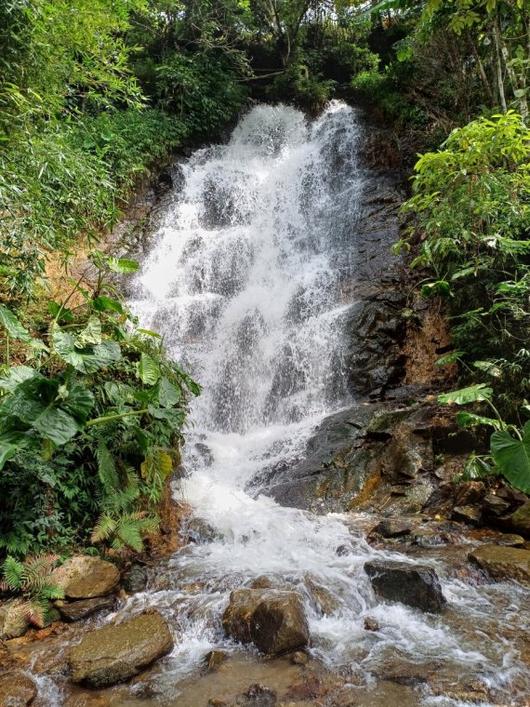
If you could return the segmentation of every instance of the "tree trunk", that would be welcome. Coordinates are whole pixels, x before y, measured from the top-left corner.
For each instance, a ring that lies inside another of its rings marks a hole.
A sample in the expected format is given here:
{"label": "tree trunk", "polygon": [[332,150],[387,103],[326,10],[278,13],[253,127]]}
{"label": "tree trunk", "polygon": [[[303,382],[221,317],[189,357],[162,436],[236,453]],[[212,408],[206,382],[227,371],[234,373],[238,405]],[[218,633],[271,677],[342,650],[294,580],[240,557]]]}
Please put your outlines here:
{"label": "tree trunk", "polygon": [[500,38],[500,28],[498,16],[496,16],[493,25],[494,43],[495,43],[497,66],[496,65],[497,82],[500,101],[503,112],[507,113],[507,105],[504,84],[502,60]]}

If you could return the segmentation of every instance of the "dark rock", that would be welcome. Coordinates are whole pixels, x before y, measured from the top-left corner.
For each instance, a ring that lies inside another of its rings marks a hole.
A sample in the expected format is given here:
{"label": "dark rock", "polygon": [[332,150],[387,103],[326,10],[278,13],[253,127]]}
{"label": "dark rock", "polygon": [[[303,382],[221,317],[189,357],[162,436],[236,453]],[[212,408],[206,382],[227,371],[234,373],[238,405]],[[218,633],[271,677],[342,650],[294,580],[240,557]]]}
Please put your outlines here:
{"label": "dark rock", "polygon": [[374,591],[383,598],[392,601],[397,601],[428,612],[441,612],[446,603],[437,574],[433,569],[427,566],[410,564],[402,562],[386,561],[370,561],[365,564],[365,570],[370,578]]}
{"label": "dark rock", "polygon": [[244,693],[236,698],[235,704],[242,707],[274,707],[277,703],[277,696],[275,692],[268,687],[258,684],[254,684]]}
{"label": "dark rock", "polygon": [[94,687],[102,687],[124,681],[135,675],[159,658],[171,651],[174,643],[166,623],[160,614],[154,610],[149,610],[119,624],[111,624],[86,633],[78,644],[71,649],[68,656],[68,662],[73,682],[84,683]]}
{"label": "dark rock", "polygon": [[375,618],[369,616],[365,618],[364,622],[364,626],[365,630],[374,632],[380,630],[380,626],[378,622]]}
{"label": "dark rock", "polygon": [[192,518],[187,524],[186,530],[187,532],[189,542],[200,544],[212,542],[218,538],[218,534],[212,526],[203,519],[199,518]]}
{"label": "dark rock", "polygon": [[395,518],[389,518],[383,520],[374,527],[372,531],[380,535],[385,538],[389,538],[398,537],[410,534],[412,528],[412,524],[406,521]]}
{"label": "dark rock", "polygon": [[339,608],[340,604],[336,596],[324,586],[309,576],[305,576],[305,584],[314,606],[319,612],[325,615],[331,615]]}
{"label": "dark rock", "polygon": [[270,589],[240,589],[231,592],[229,604],[223,615],[223,625],[225,632],[236,640],[245,643],[253,642],[262,652],[271,655],[276,655],[303,647],[309,642],[309,631],[300,595],[295,592]]}
{"label": "dark rock", "polygon": [[482,504],[483,512],[488,516],[498,517],[508,512],[511,506],[509,502],[495,494],[491,493],[483,497]]}
{"label": "dark rock", "polygon": [[98,597],[71,602],[63,602],[56,604],[62,618],[68,622],[74,622],[85,618],[101,610],[114,608],[115,602],[115,596],[106,596],[104,597]]}
{"label": "dark rock", "polygon": [[454,506],[452,513],[452,518],[455,520],[460,521],[474,525],[478,525],[481,521],[482,513],[481,509],[482,508],[470,505],[465,506]]}
{"label": "dark rock", "polygon": [[486,491],[484,484],[479,481],[468,481],[460,484],[456,489],[455,495],[456,505],[459,506],[468,506],[478,504],[484,496]]}
{"label": "dark rock", "polygon": [[225,662],[229,655],[224,651],[212,650],[205,655],[204,662],[207,667],[209,671],[213,671],[218,669],[221,664]]}
{"label": "dark rock", "polygon": [[71,599],[87,599],[107,595],[114,591],[119,583],[120,575],[118,568],[113,564],[95,557],[80,555],[69,559],[62,565],[52,572],[52,581],[64,591],[65,596]]}
{"label": "dark rock", "polygon": [[526,536],[530,535],[530,500],[529,500],[517,509],[510,517],[510,523],[512,528]]}
{"label": "dark rock", "polygon": [[31,704],[37,696],[37,687],[33,680],[23,673],[19,671],[14,671],[0,675],[0,704],[3,707],[24,707]]}
{"label": "dark rock", "polygon": [[352,548],[346,545],[340,545],[336,550],[336,554],[341,557],[344,556],[348,556],[346,555],[352,554]]}
{"label": "dark rock", "polygon": [[524,549],[490,544],[491,545],[484,545],[469,553],[468,558],[486,572],[493,578],[501,581],[509,579],[513,579],[521,582],[530,583],[530,551]]}
{"label": "dark rock", "polygon": [[122,585],[127,593],[132,594],[142,592],[145,590],[148,582],[148,569],[142,565],[136,564],[126,571],[122,579]]}

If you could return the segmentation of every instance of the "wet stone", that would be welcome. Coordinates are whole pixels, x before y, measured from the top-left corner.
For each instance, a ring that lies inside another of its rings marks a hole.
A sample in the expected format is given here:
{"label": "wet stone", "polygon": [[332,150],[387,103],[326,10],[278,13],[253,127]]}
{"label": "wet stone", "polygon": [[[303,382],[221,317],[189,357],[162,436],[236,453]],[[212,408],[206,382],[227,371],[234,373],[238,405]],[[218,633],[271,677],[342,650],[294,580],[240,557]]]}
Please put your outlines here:
{"label": "wet stone", "polygon": [[146,567],[137,564],[134,565],[124,574],[122,582],[123,587],[127,593],[132,594],[141,592],[145,590],[148,582],[148,571]]}
{"label": "wet stone", "polygon": [[17,599],[10,600],[0,604],[0,640],[3,640],[22,636],[28,630],[28,623],[22,600]]}
{"label": "wet stone", "polygon": [[31,704],[35,699],[37,695],[37,687],[33,680],[23,673],[19,671],[14,671],[0,675],[0,704],[3,707],[24,707]]}
{"label": "wet stone", "polygon": [[407,521],[397,519],[389,518],[383,520],[374,527],[372,531],[380,535],[385,538],[401,537],[410,534],[413,525]]}
{"label": "wet stone", "polygon": [[491,545],[484,545],[469,553],[469,559],[490,575],[494,579],[501,581],[511,579],[530,584],[530,551],[518,548],[489,544]]}
{"label": "wet stone", "polygon": [[236,698],[235,704],[242,707],[274,707],[277,703],[277,696],[275,692],[268,687],[258,684],[254,684],[243,694]]}
{"label": "wet stone", "polygon": [[473,525],[477,525],[480,523],[482,515],[481,509],[479,507],[470,505],[464,506],[456,506],[453,508],[452,517],[455,520],[464,522]]}
{"label": "wet stone", "polygon": [[209,671],[213,671],[218,669],[220,665],[226,661],[229,655],[224,651],[212,650],[205,655],[204,662]]}
{"label": "wet stone", "polygon": [[530,501],[527,501],[514,512],[510,517],[511,527],[517,532],[519,532],[526,536],[530,535]]}
{"label": "wet stone", "polygon": [[73,682],[87,684],[94,687],[100,687],[114,684],[127,680],[155,661],[169,652],[173,646],[173,640],[166,623],[160,614],[154,610],[149,610],[119,624],[111,624],[86,633],[78,644],[71,649],[68,656],[68,662]]}
{"label": "wet stone", "polygon": [[63,589],[65,596],[71,599],[87,599],[106,595],[111,593],[118,585],[120,577],[119,569],[113,564],[95,557],[79,555],[71,558],[52,572],[52,582]]}
{"label": "wet stone", "polygon": [[370,631],[375,632],[380,630],[380,626],[378,622],[375,618],[369,616],[365,618],[364,623],[364,628],[366,631]]}
{"label": "wet stone", "polygon": [[218,538],[218,534],[212,526],[203,519],[199,518],[192,518],[187,525],[187,531],[188,541],[198,544],[210,543],[214,541]]}
{"label": "wet stone", "polygon": [[292,664],[302,666],[306,666],[309,661],[309,656],[303,651],[296,651],[291,655],[290,660]]}
{"label": "wet stone", "polygon": [[423,611],[437,613],[442,611],[446,603],[437,574],[432,568],[422,565],[415,565],[402,562],[384,561],[372,561],[365,563],[364,567],[370,579],[375,593],[387,600],[400,602]]}
{"label": "wet stone", "polygon": [[487,494],[482,501],[482,507],[485,514],[497,517],[506,513],[510,508],[510,503],[495,494]]}
{"label": "wet stone", "polygon": [[84,619],[99,611],[106,609],[111,610],[115,604],[115,596],[107,596],[105,597],[99,597],[71,602],[57,602],[56,605],[62,618],[68,622],[73,622]]}

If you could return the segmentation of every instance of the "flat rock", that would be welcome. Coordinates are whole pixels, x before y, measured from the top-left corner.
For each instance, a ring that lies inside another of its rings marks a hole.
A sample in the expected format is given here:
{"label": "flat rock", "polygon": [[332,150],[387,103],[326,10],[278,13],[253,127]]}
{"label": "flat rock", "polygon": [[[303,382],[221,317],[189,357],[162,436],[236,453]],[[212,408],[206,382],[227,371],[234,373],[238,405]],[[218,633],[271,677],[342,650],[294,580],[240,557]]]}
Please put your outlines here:
{"label": "flat rock", "polygon": [[410,534],[413,525],[407,521],[396,518],[388,518],[381,521],[374,527],[372,532],[374,532],[385,538],[399,537]]}
{"label": "flat rock", "polygon": [[484,545],[469,553],[468,558],[482,569],[486,571],[491,577],[497,580],[501,580],[513,579],[521,582],[530,583],[530,550],[521,549],[513,547],[504,546],[489,544],[491,545]]}
{"label": "flat rock", "polygon": [[111,596],[95,597],[91,599],[85,599],[66,603],[66,602],[57,603],[56,605],[62,618],[66,621],[73,622],[86,618],[100,610],[113,608],[115,603],[115,597]]}
{"label": "flat rock", "polygon": [[24,707],[31,704],[37,696],[37,687],[33,680],[23,673],[19,671],[14,671],[0,675],[0,704],[3,707]]}
{"label": "flat rock", "polygon": [[461,521],[473,525],[477,525],[480,523],[482,514],[480,507],[472,505],[467,505],[463,506],[454,506],[451,517],[455,520]]}
{"label": "flat rock", "polygon": [[397,601],[421,610],[434,613],[442,611],[446,603],[437,574],[431,567],[391,561],[372,561],[365,563],[364,567],[370,579],[375,592],[383,598],[392,601]]}
{"label": "flat rock", "polygon": [[309,639],[309,632],[307,622],[300,595],[296,592],[271,589],[241,589],[231,592],[229,604],[223,615],[223,625],[225,632],[236,640],[245,643],[253,642],[263,653],[270,655],[276,655],[307,646]]}
{"label": "flat rock", "polygon": [[170,652],[173,647],[173,639],[166,623],[160,614],[154,610],[149,610],[119,624],[111,624],[85,634],[80,643],[71,649],[68,656],[68,662],[73,682],[87,684],[94,687],[102,687],[124,681],[135,675],[159,658]]}
{"label": "flat rock", "polygon": [[62,588],[66,597],[73,599],[87,599],[106,595],[110,593],[117,587],[120,577],[119,569],[113,564],[95,557],[79,555],[69,559],[52,573],[52,579],[55,584]]}

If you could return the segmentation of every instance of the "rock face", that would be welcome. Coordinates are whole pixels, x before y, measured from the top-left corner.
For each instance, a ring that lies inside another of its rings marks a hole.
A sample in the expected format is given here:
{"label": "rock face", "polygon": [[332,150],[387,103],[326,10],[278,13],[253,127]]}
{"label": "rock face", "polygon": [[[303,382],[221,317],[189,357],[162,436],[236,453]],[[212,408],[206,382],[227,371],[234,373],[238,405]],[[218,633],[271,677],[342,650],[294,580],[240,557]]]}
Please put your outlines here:
{"label": "rock face", "polygon": [[115,598],[112,596],[98,597],[90,599],[85,599],[68,603],[64,602],[58,603],[56,605],[63,619],[69,622],[74,622],[85,618],[101,610],[108,609],[112,609],[115,603]]}
{"label": "rock face", "polygon": [[100,687],[110,685],[127,680],[159,658],[170,652],[173,646],[173,640],[166,623],[160,614],[155,610],[144,612],[117,625],[108,625],[90,632],[83,637],[80,643],[71,649],[68,658],[72,680],[77,683],[84,683],[94,687]]}
{"label": "rock face", "polygon": [[236,640],[245,643],[253,642],[261,651],[269,655],[276,655],[303,647],[309,642],[309,632],[301,598],[296,592],[270,589],[239,589],[231,593],[230,602],[223,616],[223,625],[225,632]]}
{"label": "rock face", "polygon": [[526,550],[512,547],[496,545],[484,545],[471,552],[468,556],[470,560],[488,573],[492,577],[497,580],[503,580],[512,579],[530,584],[530,550]]}
{"label": "rock face", "polygon": [[401,562],[385,561],[371,561],[366,563],[364,567],[370,579],[375,592],[384,599],[400,602],[427,612],[437,613],[442,611],[446,603],[437,574],[433,569],[427,566],[410,564]]}
{"label": "rock face", "polygon": [[116,566],[111,563],[98,558],[80,555],[71,558],[53,572],[52,576],[53,582],[63,589],[66,597],[73,599],[88,599],[106,595],[112,592],[117,586],[120,578],[120,574]]}
{"label": "rock face", "polygon": [[37,696],[37,688],[34,682],[28,676],[18,670],[0,675],[0,704],[4,707],[24,707],[31,704]]}

